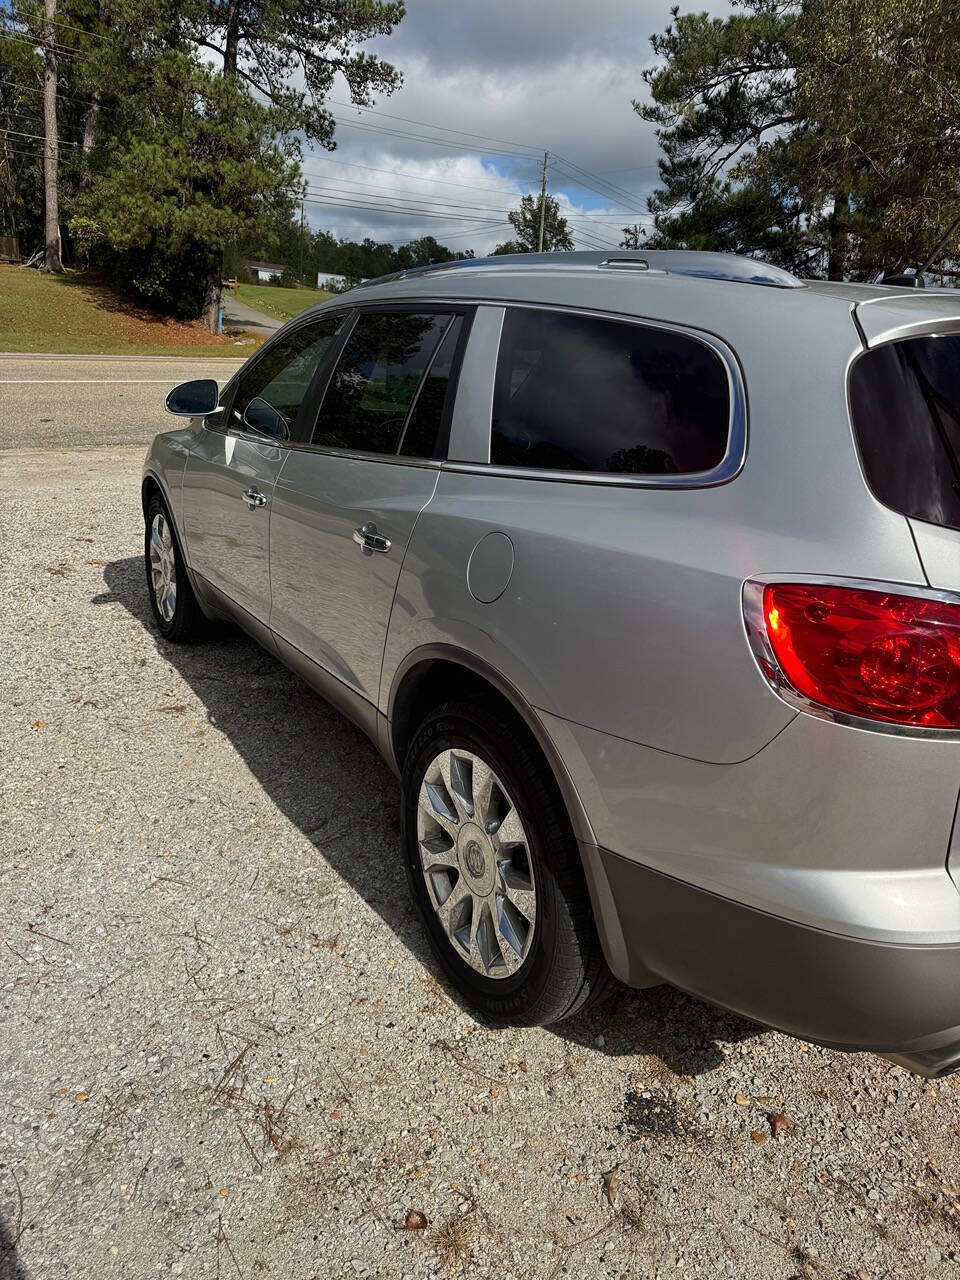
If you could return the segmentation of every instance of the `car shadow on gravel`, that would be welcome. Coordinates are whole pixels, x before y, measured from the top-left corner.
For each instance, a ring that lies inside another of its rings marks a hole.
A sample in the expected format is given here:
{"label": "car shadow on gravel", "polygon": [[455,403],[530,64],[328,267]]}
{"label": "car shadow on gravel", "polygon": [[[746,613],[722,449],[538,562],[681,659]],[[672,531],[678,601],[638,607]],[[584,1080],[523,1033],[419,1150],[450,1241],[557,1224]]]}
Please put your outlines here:
{"label": "car shadow on gravel", "polygon": [[0,1280],[26,1280],[26,1273],[19,1259],[13,1235],[8,1228],[1,1214],[0,1216]]}
{"label": "car shadow on gravel", "polygon": [[[196,646],[171,645],[161,638],[153,625],[140,556],[113,561],[103,569],[107,591],[95,597],[93,604],[120,604],[148,630],[162,658],[177,670],[204,708],[210,724],[226,736],[272,802],[296,826],[324,858],[379,915],[431,974],[437,971],[408,892],[399,849],[399,801],[396,780],[364,735],[275,659],[238,631],[226,628],[222,636]],[[599,1007],[553,1028],[559,1038],[613,1054],[651,1054],[673,1074],[693,1076],[711,1070],[725,1060],[721,1046],[762,1033],[757,1026],[667,987],[635,992],[620,987]],[[371,849],[398,851],[388,863],[370,856]],[[454,990],[444,983],[450,997],[462,1004]]]}

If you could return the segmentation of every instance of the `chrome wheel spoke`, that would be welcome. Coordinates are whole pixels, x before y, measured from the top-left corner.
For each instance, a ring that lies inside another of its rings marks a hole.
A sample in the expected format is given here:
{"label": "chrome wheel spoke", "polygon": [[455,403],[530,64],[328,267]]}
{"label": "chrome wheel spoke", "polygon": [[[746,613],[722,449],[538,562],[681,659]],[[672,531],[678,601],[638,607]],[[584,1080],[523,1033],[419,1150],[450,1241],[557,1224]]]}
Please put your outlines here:
{"label": "chrome wheel spoke", "polygon": [[470,940],[469,962],[474,969],[488,977],[495,965],[495,961],[498,950],[492,916],[487,902],[475,904],[474,917]]}
{"label": "chrome wheel spoke", "polygon": [[450,892],[436,908],[438,916],[447,934],[453,939],[456,933],[463,928],[464,922],[463,918],[467,913],[468,908],[472,909],[473,897],[464,881],[464,877],[460,876]]}
{"label": "chrome wheel spoke", "polygon": [[497,844],[502,847],[525,842],[525,836],[522,824],[515,808],[511,805],[509,809],[497,827],[494,833]]}
{"label": "chrome wheel spoke", "polygon": [[536,908],[536,897],[533,885],[528,875],[520,871],[509,862],[501,863],[500,869],[506,898],[523,917],[532,924],[535,918]]}
{"label": "chrome wheel spoke", "polygon": [[424,870],[428,872],[440,869],[457,869],[458,865],[455,846],[444,839],[433,837],[420,840],[421,859]]}
{"label": "chrome wheel spoke", "polygon": [[424,815],[443,830],[455,844],[457,837],[459,822],[455,809],[444,789],[426,780],[422,785],[419,800],[421,823]]}
{"label": "chrome wheel spoke", "polygon": [[508,973],[514,972],[522,961],[525,950],[528,928],[517,927],[517,922],[510,913],[509,906],[502,900],[493,918],[500,959]]}
{"label": "chrome wheel spoke", "polygon": [[473,763],[472,778],[472,797],[473,817],[484,830],[489,833],[491,825],[497,821],[496,815],[490,812],[495,788],[495,777],[489,766],[477,758]]}
{"label": "chrome wheel spoke", "polygon": [[472,786],[471,782],[472,770],[471,763],[460,754],[449,750],[439,761],[440,772],[447,791],[454,803],[458,815],[468,818],[473,816]]}

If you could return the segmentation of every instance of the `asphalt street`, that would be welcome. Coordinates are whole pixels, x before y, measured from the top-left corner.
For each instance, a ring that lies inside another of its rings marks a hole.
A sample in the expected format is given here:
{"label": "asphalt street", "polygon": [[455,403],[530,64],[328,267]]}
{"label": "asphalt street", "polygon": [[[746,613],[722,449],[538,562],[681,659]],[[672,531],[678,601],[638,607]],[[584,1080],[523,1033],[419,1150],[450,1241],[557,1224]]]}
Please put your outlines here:
{"label": "asphalt street", "polygon": [[64,355],[42,356],[0,355],[0,451],[27,448],[49,448],[140,443],[146,445],[158,431],[169,429],[174,421],[163,409],[167,392],[180,382],[197,377],[214,377],[223,385],[243,362],[243,358],[205,357],[93,357]]}
{"label": "asphalt street", "polygon": [[129,446],[89,447],[107,431],[136,433],[180,367],[126,366],[163,382],[112,382],[117,366],[98,367],[83,424],[69,410],[84,383],[73,361],[68,383],[44,384],[45,448],[15,448],[8,409],[0,471],[0,693],[5,734],[0,759],[0,1280],[142,1280],[153,1276],[213,1280],[471,1279],[920,1280],[960,1276],[960,1080],[929,1083],[873,1056],[845,1056],[762,1029],[669,989],[614,993],[606,1005],[553,1029],[497,1029],[478,1022],[437,976],[409,899],[399,856],[398,787],[363,736],[252,642],[227,631],[194,648],[166,644],[153,628],[144,584],[139,479],[145,434]]}

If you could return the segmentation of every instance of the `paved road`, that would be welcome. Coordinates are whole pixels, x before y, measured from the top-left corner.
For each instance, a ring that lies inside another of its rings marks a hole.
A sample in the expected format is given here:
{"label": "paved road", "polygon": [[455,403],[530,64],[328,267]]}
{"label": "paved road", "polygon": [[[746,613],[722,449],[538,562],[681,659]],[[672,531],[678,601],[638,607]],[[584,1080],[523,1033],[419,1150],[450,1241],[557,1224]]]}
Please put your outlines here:
{"label": "paved road", "polygon": [[224,323],[239,327],[246,331],[268,335],[281,327],[284,322],[254,308],[245,303],[229,291],[225,291],[222,297],[223,315]]}
{"label": "paved road", "polygon": [[[138,447],[7,453],[0,471],[0,634],[3,741],[0,762],[0,1275],[5,1280],[143,1280],[147,1277],[295,1280],[505,1279],[906,1280],[957,1277],[960,1260],[959,1078],[929,1084],[878,1058],[837,1055],[764,1030],[668,990],[614,994],[610,1004],[554,1029],[499,1030],[477,1023],[436,977],[400,868],[397,786],[365,739],[270,657],[236,634],[190,648],[165,644],[152,629],[143,579]],[[425,1216],[425,1230],[403,1230],[411,1210]]]}
{"label": "paved road", "polygon": [[221,385],[239,368],[243,358],[203,357],[132,357],[34,356],[0,355],[0,450],[27,448],[61,448],[65,446],[148,443],[158,431],[168,429],[174,421],[164,410],[164,397],[174,385],[190,378],[208,376],[217,378]]}

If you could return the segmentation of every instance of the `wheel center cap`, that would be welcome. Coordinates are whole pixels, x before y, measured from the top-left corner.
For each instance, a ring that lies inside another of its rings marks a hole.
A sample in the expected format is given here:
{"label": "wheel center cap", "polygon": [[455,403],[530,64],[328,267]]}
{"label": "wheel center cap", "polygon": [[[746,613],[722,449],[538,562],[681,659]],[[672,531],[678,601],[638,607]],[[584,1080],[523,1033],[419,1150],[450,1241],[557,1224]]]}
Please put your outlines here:
{"label": "wheel center cap", "polygon": [[458,841],[458,860],[463,873],[467,878],[472,892],[483,898],[493,891],[496,878],[496,867],[495,860],[481,829],[470,822],[462,827]]}
{"label": "wheel center cap", "polygon": [[466,845],[464,851],[464,859],[468,872],[475,878],[481,877],[485,869],[485,860],[483,852],[479,844],[474,840],[470,840]]}

